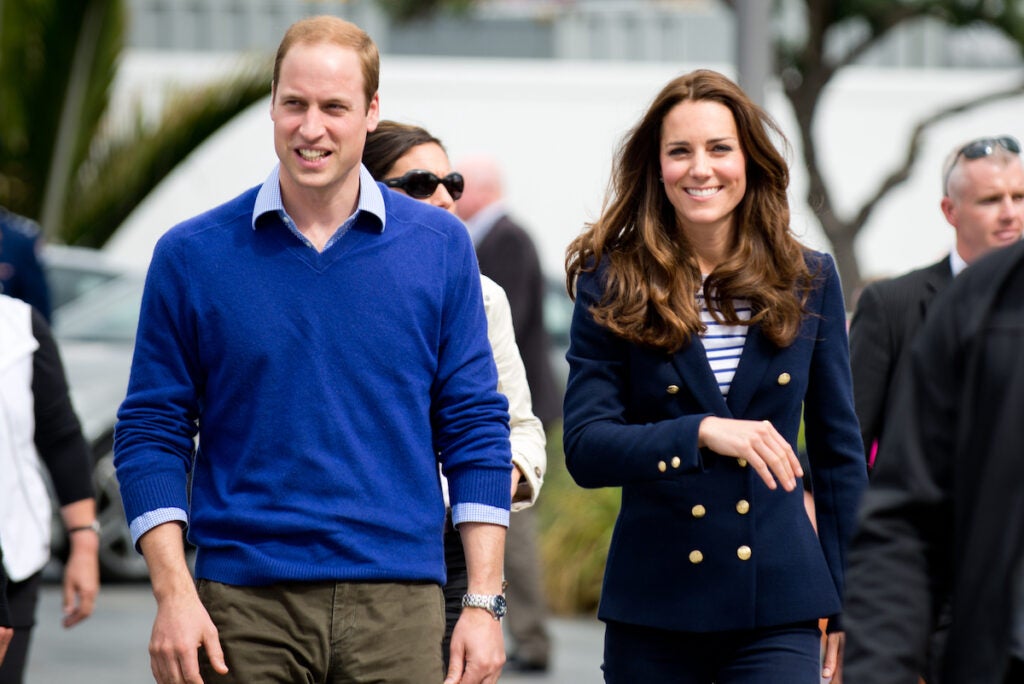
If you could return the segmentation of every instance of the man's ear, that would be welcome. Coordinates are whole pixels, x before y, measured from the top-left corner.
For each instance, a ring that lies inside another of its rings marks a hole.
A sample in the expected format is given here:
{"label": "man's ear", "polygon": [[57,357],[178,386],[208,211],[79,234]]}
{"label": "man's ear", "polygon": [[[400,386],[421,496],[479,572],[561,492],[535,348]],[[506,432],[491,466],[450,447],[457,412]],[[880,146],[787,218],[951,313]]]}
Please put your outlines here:
{"label": "man's ear", "polygon": [[367,111],[367,133],[371,132],[375,130],[379,122],[379,94],[375,93],[368,106]]}
{"label": "man's ear", "polygon": [[940,203],[940,207],[945,218],[950,225],[956,228],[958,224],[957,212],[955,204],[951,198],[947,195],[942,198]]}

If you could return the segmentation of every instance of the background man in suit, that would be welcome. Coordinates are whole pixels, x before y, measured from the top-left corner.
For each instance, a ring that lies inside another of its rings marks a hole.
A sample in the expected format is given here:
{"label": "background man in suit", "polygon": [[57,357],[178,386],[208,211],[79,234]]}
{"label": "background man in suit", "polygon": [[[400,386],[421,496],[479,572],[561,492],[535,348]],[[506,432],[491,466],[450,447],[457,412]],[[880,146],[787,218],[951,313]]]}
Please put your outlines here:
{"label": "background man in suit", "polygon": [[1024,421],[1024,243],[990,254],[960,276],[936,301],[901,370],[893,403],[893,420],[882,444],[871,484],[863,500],[860,525],[850,549],[843,620],[846,631],[845,683],[850,684],[914,684],[925,662],[929,631],[937,605],[950,604],[952,619],[946,646],[937,659],[938,682],[1024,682],[1024,515],[1024,461],[1021,457]]}
{"label": "background man in suit", "polygon": [[990,250],[1015,243],[1021,238],[1024,209],[1024,168],[1021,164],[1019,143],[1015,138],[1004,136],[976,140],[958,146],[948,155],[943,167],[941,209],[947,221],[955,229],[955,245],[953,250],[936,263],[896,278],[869,284],[859,298],[850,328],[850,349],[856,407],[867,457],[870,461],[873,446],[883,438],[896,369],[909,349],[911,340],[921,327],[928,307],[936,295],[952,282],[954,276]]}
{"label": "background man in suit", "polygon": [[[494,158],[475,156],[461,160],[456,167],[465,179],[465,190],[456,204],[458,214],[466,224],[474,243],[481,272],[498,283],[508,295],[517,345],[522,356],[533,401],[534,412],[548,430],[561,418],[561,391],[556,384],[548,355],[550,345],[544,322],[544,279],[536,249],[528,233],[510,218],[503,201],[503,186],[500,168]],[[536,520],[533,507],[518,512],[510,524],[506,540],[505,567],[508,600],[515,610],[510,610],[505,622],[516,646],[504,670],[541,672],[549,669],[550,639],[545,623],[547,611],[537,550]]]}

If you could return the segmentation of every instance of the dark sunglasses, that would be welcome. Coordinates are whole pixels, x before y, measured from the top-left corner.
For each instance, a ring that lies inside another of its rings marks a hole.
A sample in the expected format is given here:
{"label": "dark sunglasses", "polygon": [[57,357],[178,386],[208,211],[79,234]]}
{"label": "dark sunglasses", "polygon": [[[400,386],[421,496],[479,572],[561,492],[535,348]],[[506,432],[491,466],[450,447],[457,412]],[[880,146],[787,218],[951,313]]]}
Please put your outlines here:
{"label": "dark sunglasses", "polygon": [[405,173],[402,177],[383,180],[386,186],[401,189],[410,196],[417,199],[427,199],[434,194],[439,184],[443,184],[450,196],[456,200],[460,198],[464,189],[464,177],[459,173],[453,172],[442,178],[429,171],[416,169]]}
{"label": "dark sunglasses", "polygon": [[958,154],[967,159],[977,159],[993,154],[997,145],[1014,154],[1021,154],[1021,143],[1015,138],[1011,136],[1000,136],[993,138],[982,138],[971,142],[963,146],[960,150]]}
{"label": "dark sunglasses", "polygon": [[960,148],[950,164],[944,180],[944,186],[948,184],[948,178],[960,157],[971,160],[979,159],[993,154],[998,146],[1013,154],[1019,155],[1021,151],[1021,142],[1013,136],[1004,135],[1004,136],[980,138],[972,141]]}

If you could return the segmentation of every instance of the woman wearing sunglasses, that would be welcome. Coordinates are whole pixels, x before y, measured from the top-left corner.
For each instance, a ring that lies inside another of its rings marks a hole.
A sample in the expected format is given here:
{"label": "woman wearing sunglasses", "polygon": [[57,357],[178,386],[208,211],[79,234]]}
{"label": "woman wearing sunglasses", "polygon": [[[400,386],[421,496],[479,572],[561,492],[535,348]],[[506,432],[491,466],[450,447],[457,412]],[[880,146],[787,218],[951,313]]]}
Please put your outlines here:
{"label": "woman wearing sunglasses", "polygon": [[[603,670],[606,683],[671,682],[690,684],[816,684],[836,673],[841,635],[839,620],[844,558],[866,472],[852,396],[843,299],[833,258],[800,245],[789,228],[787,163],[772,142],[779,129],[735,84],[716,72],[700,70],[668,82],[620,147],[603,213],[568,247],[566,280],[575,300],[568,355],[570,373],[565,397],[564,440],[568,470],[583,487],[621,487],[622,502],[607,561],[599,615],[606,624]],[[803,415],[818,526],[817,534],[804,507],[801,466],[794,451]],[[825,665],[820,664],[820,618],[829,619]]]}
{"label": "woman wearing sunglasses", "polygon": [[[541,421],[533,414],[531,398],[524,367],[515,340],[509,303],[502,288],[485,276],[480,275],[488,326],[488,338],[491,344],[498,372],[498,389],[509,399],[510,435],[513,465],[511,487],[513,512],[534,504],[541,487],[546,466],[545,437]],[[362,161],[372,175],[390,188],[453,213],[464,186],[462,175],[451,171],[448,156],[440,141],[423,128],[384,120],[367,136]],[[447,668],[451,633],[462,609],[468,581],[462,544],[450,522],[445,535],[445,555],[447,567],[447,583],[444,589],[446,605],[446,624],[443,653]]]}

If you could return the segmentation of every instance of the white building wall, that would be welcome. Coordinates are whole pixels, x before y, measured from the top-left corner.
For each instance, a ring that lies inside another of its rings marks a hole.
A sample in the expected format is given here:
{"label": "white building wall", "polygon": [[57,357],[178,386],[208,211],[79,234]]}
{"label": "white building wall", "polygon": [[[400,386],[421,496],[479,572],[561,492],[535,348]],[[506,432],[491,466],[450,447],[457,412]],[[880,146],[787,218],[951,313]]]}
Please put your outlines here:
{"label": "white building wall", "polygon": [[[509,207],[532,230],[546,270],[557,278],[561,273],[566,244],[599,212],[615,147],[660,88],[673,76],[696,67],[716,68],[731,76],[730,65],[629,63],[384,57],[381,78],[381,116],[424,126],[444,141],[453,160],[477,151],[493,153],[504,163]],[[822,145],[820,157],[841,211],[853,212],[905,153],[905,144],[916,120],[941,106],[1018,81],[1021,73],[1015,70],[932,71],[855,68],[842,72],[822,104],[817,136]],[[879,207],[857,245],[864,276],[892,275],[931,262],[951,245],[952,232],[941,216],[939,170],[947,150],[961,140],[982,135],[1008,133],[1024,137],[1020,98],[958,116],[935,127],[926,137],[923,153],[910,179]],[[175,223],[227,199],[262,181],[275,161],[268,101],[259,103],[203,146],[130,216],[107,246],[113,255],[141,266],[146,263],[158,236]],[[175,58],[167,53],[131,53],[123,64],[117,97],[128,98],[177,73],[216,75],[231,63],[222,56]],[[794,228],[806,243],[820,249],[830,249],[804,200],[806,178],[794,149],[791,194]],[[767,105],[794,144],[797,139],[793,119],[781,93],[770,90]]]}

